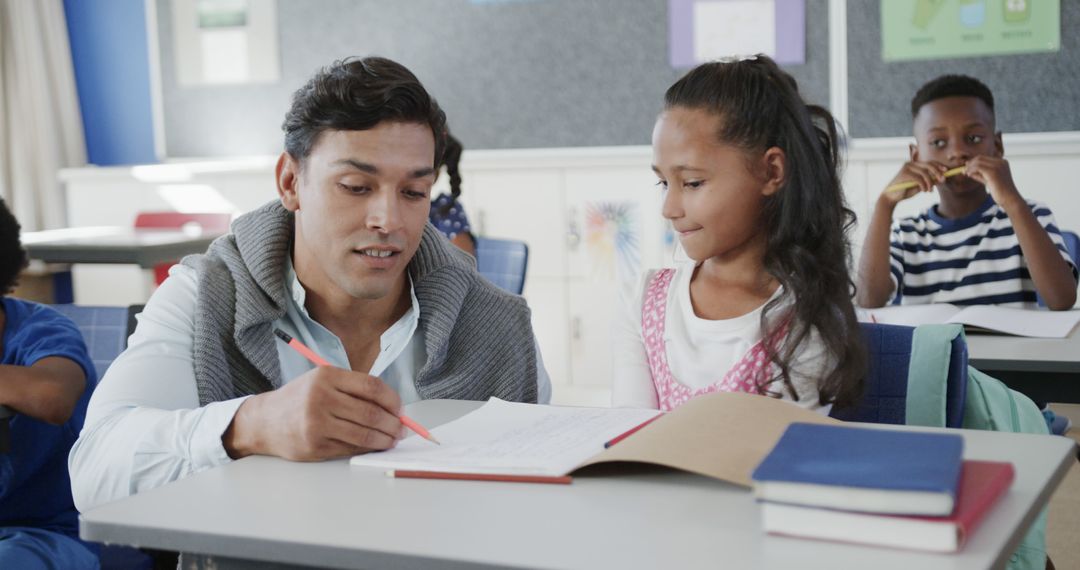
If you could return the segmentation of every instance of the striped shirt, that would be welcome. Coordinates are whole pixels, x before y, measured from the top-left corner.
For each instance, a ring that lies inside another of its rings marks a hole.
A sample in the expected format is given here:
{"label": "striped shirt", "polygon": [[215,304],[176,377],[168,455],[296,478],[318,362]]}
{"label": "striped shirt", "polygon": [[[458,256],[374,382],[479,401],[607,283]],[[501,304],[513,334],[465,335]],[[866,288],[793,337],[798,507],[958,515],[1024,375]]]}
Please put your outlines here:
{"label": "striped shirt", "polygon": [[[946,219],[939,214],[936,205],[919,215],[899,220],[893,225],[890,249],[892,278],[895,294],[893,304],[951,303],[958,305],[993,304],[1025,308],[1037,307],[1036,290],[1011,222],[1006,213],[989,196],[976,212],[960,219]],[[1075,279],[1078,274],[1049,208],[1044,204],[1026,201],[1033,213],[1071,267]]]}

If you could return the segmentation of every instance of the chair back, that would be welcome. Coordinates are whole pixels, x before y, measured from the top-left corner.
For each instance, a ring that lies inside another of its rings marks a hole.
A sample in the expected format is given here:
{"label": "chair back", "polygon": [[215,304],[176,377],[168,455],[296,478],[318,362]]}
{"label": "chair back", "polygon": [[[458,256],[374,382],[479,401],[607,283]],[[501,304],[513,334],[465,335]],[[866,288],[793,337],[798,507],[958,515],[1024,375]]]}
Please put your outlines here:
{"label": "chair back", "polygon": [[[892,325],[862,323],[861,327],[867,346],[870,364],[862,399],[856,406],[844,409],[834,409],[829,416],[846,421],[893,424],[906,424],[907,386],[914,328]],[[958,336],[952,343],[946,390],[946,427],[958,428],[962,426],[964,405],[966,396],[968,356],[966,342]]]}
{"label": "chair back", "polygon": [[80,330],[87,346],[90,357],[93,362],[99,381],[103,376],[113,361],[124,349],[127,343],[128,307],[89,306],[70,304],[59,304],[52,307],[72,320]]}
{"label": "chair back", "polygon": [[528,260],[528,247],[526,243],[521,241],[482,237],[476,237],[476,254],[478,271],[486,278],[498,287],[514,294],[520,295],[523,291]]}
{"label": "chair back", "polygon": [[[134,224],[135,229],[181,229],[190,224],[197,224],[203,233],[217,233],[224,234],[229,231],[232,216],[228,213],[189,213],[169,211],[163,212],[144,212],[137,214]],[[159,285],[168,277],[168,271],[175,262],[158,263],[154,268],[155,283]]]}

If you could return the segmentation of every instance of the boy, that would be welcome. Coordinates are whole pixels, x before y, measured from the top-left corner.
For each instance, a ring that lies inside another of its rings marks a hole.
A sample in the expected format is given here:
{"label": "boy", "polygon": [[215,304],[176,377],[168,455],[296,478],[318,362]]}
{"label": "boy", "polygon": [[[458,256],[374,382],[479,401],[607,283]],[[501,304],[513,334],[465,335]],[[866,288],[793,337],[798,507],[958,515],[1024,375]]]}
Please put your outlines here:
{"label": "boy", "polygon": [[[961,305],[990,304],[1035,308],[1038,292],[1051,310],[1072,309],[1076,299],[1077,274],[1049,208],[1023,198],[1016,187],[1003,154],[1001,133],[996,130],[993,96],[984,83],[963,75],[944,75],[920,87],[911,104],[916,145],[910,145],[910,158],[890,184],[916,182],[915,188],[882,192],[877,200],[862,252],[857,299],[862,307],[880,307],[891,301],[903,304],[950,303]],[[941,202],[919,215],[892,222],[894,207],[901,201],[937,187]],[[961,174],[945,177],[945,171],[963,166]]]}
{"label": "boy", "polygon": [[[80,332],[72,322],[49,307],[4,296],[0,300],[0,355],[0,404],[14,414],[9,421],[10,450],[0,454],[0,568],[98,568],[98,558],[92,547],[78,540],[77,513],[73,504],[66,462],[68,453],[82,426],[86,408],[95,380],[95,373]],[[9,293],[27,260],[19,239],[19,224],[0,199],[0,293]]]}

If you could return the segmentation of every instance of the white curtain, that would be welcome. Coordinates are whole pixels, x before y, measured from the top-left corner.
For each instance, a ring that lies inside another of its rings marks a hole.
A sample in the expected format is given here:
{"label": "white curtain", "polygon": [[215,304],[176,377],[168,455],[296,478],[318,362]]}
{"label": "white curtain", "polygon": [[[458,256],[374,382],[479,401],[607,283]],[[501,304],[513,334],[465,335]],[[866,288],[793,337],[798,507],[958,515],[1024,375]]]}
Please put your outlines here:
{"label": "white curtain", "polygon": [[0,0],[0,192],[26,231],[64,227],[66,220],[64,198],[57,174],[61,168],[86,165],[86,149],[62,0]]}

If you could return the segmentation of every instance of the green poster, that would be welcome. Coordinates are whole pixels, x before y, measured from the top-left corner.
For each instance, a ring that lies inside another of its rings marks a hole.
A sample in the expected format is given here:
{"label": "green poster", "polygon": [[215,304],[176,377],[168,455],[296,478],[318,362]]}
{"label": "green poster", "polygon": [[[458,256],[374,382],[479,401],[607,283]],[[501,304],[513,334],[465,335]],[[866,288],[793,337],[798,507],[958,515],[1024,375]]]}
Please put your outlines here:
{"label": "green poster", "polygon": [[946,58],[1057,51],[1060,46],[1060,0],[881,0],[882,53],[885,61]]}

